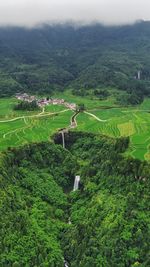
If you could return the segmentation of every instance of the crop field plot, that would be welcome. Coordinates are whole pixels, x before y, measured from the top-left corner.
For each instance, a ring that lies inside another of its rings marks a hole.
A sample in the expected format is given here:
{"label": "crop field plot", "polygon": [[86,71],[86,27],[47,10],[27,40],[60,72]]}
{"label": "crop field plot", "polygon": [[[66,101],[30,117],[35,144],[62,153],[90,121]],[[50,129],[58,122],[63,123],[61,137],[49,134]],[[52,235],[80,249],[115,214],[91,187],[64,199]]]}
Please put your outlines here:
{"label": "crop field plot", "polygon": [[[146,98],[140,106],[124,108],[126,107],[116,107],[113,102],[112,98],[102,101],[95,99],[90,99],[90,97],[85,97],[73,96],[69,91],[61,93],[57,93],[54,97],[63,98],[68,102],[77,104],[84,103],[86,108],[85,112],[79,113],[76,119],[77,121],[77,126],[75,130],[79,130],[103,134],[112,137],[130,136],[130,146],[126,154],[142,160],[146,159],[146,160],[150,161],[150,99]],[[1,151],[11,146],[16,146],[32,142],[38,142],[48,140],[50,140],[51,135],[60,129],[65,128],[69,126],[73,111],[67,110],[65,106],[61,105],[51,105],[45,106],[45,108],[35,112],[19,111],[14,111],[13,107],[17,102],[17,100],[13,98],[9,98],[5,99],[0,99],[0,149]]]}
{"label": "crop field plot", "polygon": [[119,124],[118,123],[118,128],[120,132],[121,137],[122,136],[127,136],[125,137],[133,135],[136,131],[135,130],[134,123],[131,121],[125,123]]}
{"label": "crop field plot", "polygon": [[45,107],[45,112],[58,112],[66,109],[66,107],[62,105],[48,105],[46,106]]}

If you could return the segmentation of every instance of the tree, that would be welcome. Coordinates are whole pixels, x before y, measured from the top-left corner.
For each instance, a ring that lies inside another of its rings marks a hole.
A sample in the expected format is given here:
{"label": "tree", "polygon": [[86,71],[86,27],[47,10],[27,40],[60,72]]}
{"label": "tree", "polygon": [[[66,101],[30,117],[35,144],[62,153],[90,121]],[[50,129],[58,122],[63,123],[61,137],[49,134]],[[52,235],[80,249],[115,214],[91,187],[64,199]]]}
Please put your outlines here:
{"label": "tree", "polygon": [[78,108],[79,112],[83,112],[85,109],[85,105],[82,103],[78,105]]}

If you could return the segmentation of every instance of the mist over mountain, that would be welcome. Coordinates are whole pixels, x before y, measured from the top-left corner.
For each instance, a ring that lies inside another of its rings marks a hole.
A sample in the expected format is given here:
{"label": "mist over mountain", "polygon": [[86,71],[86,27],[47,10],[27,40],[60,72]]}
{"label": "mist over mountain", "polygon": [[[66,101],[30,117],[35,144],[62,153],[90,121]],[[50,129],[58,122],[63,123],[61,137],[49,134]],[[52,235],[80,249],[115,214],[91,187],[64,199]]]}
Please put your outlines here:
{"label": "mist over mountain", "polygon": [[[77,90],[82,88],[87,89],[95,88],[99,86],[114,86],[120,89],[127,90],[131,89],[128,87],[133,87],[135,91],[142,87],[142,94],[149,94],[150,64],[150,22],[141,21],[132,25],[118,26],[104,26],[100,24],[96,24],[85,26],[74,25],[70,24],[44,25],[30,29],[19,27],[0,27],[0,96],[12,95],[16,92],[20,91],[40,92],[51,93],[55,90],[63,90],[69,87],[73,88]],[[143,84],[131,86],[137,76],[137,71],[141,71],[141,78]]]}
{"label": "mist over mountain", "polygon": [[24,26],[31,27],[39,23],[44,23],[45,21],[54,22],[64,22],[70,20],[76,21],[81,21],[85,23],[90,23],[96,21],[103,23],[106,25],[117,25],[121,24],[132,23],[142,18],[146,20],[150,19],[149,13],[150,5],[149,0],[131,0],[133,1],[125,0],[104,0],[81,0],[50,0],[12,0],[0,0],[0,25],[20,25]]}

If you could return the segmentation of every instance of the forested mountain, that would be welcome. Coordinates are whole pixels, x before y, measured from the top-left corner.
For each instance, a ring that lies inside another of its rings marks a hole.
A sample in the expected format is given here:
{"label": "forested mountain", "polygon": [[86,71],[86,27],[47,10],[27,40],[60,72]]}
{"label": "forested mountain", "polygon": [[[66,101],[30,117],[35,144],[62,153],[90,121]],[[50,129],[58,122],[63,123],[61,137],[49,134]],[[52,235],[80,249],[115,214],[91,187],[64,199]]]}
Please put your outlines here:
{"label": "forested mountain", "polygon": [[[111,85],[128,91],[139,97],[144,94],[149,94],[150,89],[150,23],[141,21],[133,25],[110,27],[105,27],[99,24],[79,27],[72,25],[44,25],[40,27],[29,29],[8,27],[0,28],[0,96],[12,95],[17,91],[44,92],[50,93],[54,90],[62,90],[67,87],[71,87],[75,89],[84,88],[84,89],[93,88],[103,85]],[[138,71],[141,71],[141,81],[137,81]]]}
{"label": "forested mountain", "polygon": [[[124,158],[123,152],[128,148],[129,138],[113,139],[102,136],[79,132],[72,132],[66,135],[67,150],[58,145],[62,141],[57,134],[54,139],[57,144],[49,143],[34,144],[26,145],[16,149],[11,148],[1,154],[0,177],[1,188],[0,201],[1,205],[0,236],[1,240],[0,253],[0,262],[2,267],[20,267],[34,266],[64,267],[64,258],[70,267],[146,267],[150,266],[149,255],[149,230],[148,226],[149,218],[148,207],[150,167],[147,162],[141,162],[137,160]],[[80,189],[72,193],[74,178],[77,174],[81,176]]]}

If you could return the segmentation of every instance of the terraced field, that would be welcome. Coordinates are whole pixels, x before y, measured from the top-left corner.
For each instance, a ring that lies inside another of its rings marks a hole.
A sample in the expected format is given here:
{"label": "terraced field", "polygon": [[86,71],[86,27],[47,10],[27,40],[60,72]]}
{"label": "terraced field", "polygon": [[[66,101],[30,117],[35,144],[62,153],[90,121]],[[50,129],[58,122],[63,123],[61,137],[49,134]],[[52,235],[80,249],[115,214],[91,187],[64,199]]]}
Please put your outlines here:
{"label": "terraced field", "polygon": [[126,136],[130,136],[130,147],[127,153],[129,156],[129,154],[136,158],[150,160],[150,113],[146,110],[138,109],[140,110],[134,109],[125,109],[121,108],[119,109],[103,110],[91,111],[95,116],[101,119],[107,121],[101,122],[98,121],[92,117],[87,116],[87,114],[81,114],[78,118],[78,129],[85,130],[93,132],[97,132],[108,136],[115,137]]}
{"label": "terraced field", "polygon": [[[75,97],[69,93],[60,93],[55,96],[62,98],[70,102],[74,102],[78,104],[83,103],[85,104],[87,113],[80,113],[77,117],[77,126],[76,130],[91,131],[89,132],[100,133],[111,137],[130,136],[131,141],[129,149],[126,154],[143,160],[145,159],[150,161],[150,99],[146,99],[139,107],[124,108],[115,106],[112,98],[110,98],[106,101],[100,101],[96,99],[90,99],[90,97],[83,98],[79,97]],[[33,112],[23,112],[13,111],[13,106],[17,101],[13,98],[9,99],[0,99],[0,149],[1,151],[10,146],[16,146],[30,142],[38,142],[46,140],[50,140],[50,136],[61,128],[67,127],[70,123],[70,119],[73,113],[72,111],[66,110],[64,106],[49,105],[43,111]],[[107,108],[112,107],[114,108]]]}
{"label": "terraced field", "polygon": [[[0,101],[0,109],[4,109],[7,113],[1,113],[0,124],[0,151],[4,150],[11,145],[15,147],[29,142],[38,142],[48,140],[50,140],[50,136],[59,129],[63,128],[68,126],[70,122],[70,118],[73,113],[69,110],[66,109],[62,106],[50,106],[45,108],[45,111],[31,112],[17,112],[19,111],[14,112],[12,108],[15,101],[14,99],[4,99]],[[11,101],[12,105],[9,105]]]}

